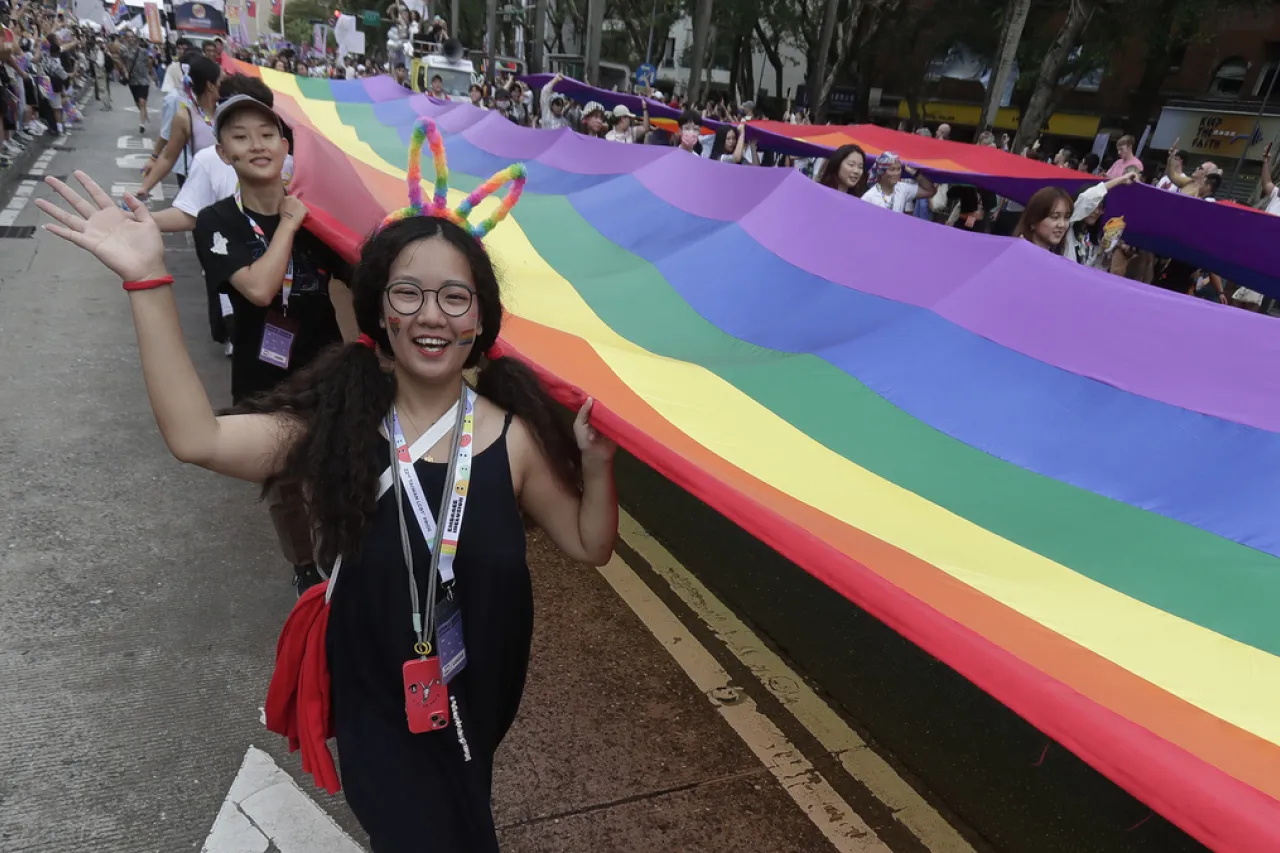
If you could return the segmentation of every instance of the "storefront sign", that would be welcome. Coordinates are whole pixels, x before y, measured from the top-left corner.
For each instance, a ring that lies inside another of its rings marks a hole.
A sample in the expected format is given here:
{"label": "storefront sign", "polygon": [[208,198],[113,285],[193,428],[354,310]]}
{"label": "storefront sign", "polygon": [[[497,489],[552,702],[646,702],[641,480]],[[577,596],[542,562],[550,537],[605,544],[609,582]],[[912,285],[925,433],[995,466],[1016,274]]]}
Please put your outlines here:
{"label": "storefront sign", "polygon": [[1165,107],[1162,112],[1151,142],[1151,148],[1167,150],[1176,140],[1183,151],[1221,158],[1237,158],[1244,152],[1248,160],[1260,160],[1267,143],[1280,135],[1280,116],[1263,116],[1259,126],[1256,114],[1211,111],[1177,107]]}

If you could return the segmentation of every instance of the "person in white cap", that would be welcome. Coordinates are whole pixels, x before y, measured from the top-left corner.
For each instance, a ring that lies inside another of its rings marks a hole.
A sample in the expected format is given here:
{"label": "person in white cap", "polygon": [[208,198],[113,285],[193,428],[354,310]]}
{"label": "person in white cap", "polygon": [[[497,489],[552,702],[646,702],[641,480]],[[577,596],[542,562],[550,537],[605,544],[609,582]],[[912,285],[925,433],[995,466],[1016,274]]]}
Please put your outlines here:
{"label": "person in white cap", "polygon": [[651,129],[649,116],[646,103],[643,107],[643,122],[638,126],[633,126],[634,114],[624,104],[618,104],[612,111],[614,126],[604,137],[609,141],[624,143],[634,143],[642,141]]}

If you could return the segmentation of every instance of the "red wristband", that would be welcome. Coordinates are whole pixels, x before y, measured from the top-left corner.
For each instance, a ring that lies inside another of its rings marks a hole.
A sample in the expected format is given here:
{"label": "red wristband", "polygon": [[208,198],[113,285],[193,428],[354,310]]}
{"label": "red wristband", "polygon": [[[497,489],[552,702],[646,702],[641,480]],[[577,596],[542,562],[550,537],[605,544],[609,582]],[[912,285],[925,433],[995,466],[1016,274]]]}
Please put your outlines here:
{"label": "red wristband", "polygon": [[127,281],[123,282],[123,288],[127,291],[136,291],[152,289],[173,284],[174,280],[170,274],[160,278],[136,281]]}

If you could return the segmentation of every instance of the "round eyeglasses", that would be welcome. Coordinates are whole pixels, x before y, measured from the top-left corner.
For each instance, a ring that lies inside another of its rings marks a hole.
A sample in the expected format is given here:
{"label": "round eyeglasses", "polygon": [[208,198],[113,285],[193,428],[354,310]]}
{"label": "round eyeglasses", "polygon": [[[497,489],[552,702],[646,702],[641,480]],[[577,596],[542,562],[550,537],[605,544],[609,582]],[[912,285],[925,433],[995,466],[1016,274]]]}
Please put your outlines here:
{"label": "round eyeglasses", "polygon": [[471,308],[475,293],[466,285],[459,283],[448,283],[437,289],[426,289],[408,282],[398,282],[387,287],[385,291],[388,305],[393,311],[403,316],[414,316],[423,308],[427,293],[433,294],[441,311],[447,316],[458,317],[465,315]]}

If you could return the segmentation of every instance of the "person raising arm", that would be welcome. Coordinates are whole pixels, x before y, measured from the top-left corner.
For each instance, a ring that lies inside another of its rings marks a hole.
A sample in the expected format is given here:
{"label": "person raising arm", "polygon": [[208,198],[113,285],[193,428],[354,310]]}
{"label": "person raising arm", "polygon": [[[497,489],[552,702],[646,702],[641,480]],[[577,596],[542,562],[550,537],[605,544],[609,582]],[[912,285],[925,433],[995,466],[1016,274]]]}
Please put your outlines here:
{"label": "person raising arm", "polygon": [[279,415],[239,415],[216,417],[186,347],[171,286],[172,278],[165,269],[161,236],[144,204],[130,193],[124,197],[130,212],[120,209],[88,175],[78,169],[73,175],[85,187],[90,199],[85,199],[60,180],[49,176],[47,183],[70,204],[73,215],[46,200],[36,199],[37,206],[60,224],[45,226],[50,232],[94,254],[127,284],[146,388],[156,422],[168,449],[178,459],[235,478],[261,483],[278,471],[284,454],[299,425],[293,418]]}
{"label": "person raising arm", "polygon": [[[517,201],[527,173],[516,164],[484,184],[513,183],[497,213],[477,224],[466,219],[471,207],[449,210],[443,200],[427,205],[414,169],[411,205],[384,220],[365,242],[351,280],[360,332],[357,342],[331,347],[307,368],[266,393],[243,401],[230,415],[215,416],[183,342],[159,230],[143,205],[130,193],[123,211],[83,172],[76,173],[88,199],[54,178],[48,181],[72,208],[67,212],[42,199],[39,207],[57,221],[48,230],[95,255],[124,280],[132,306],[147,389],[161,431],[174,456],[215,471],[255,482],[288,482],[303,495],[307,519],[316,533],[316,560],[330,571],[327,583],[304,593],[285,625],[266,710],[268,728],[300,744],[317,781],[333,792],[340,788],[376,850],[421,850],[423,837],[440,853],[498,850],[491,803],[494,758],[520,704],[533,639],[533,594],[527,559],[526,513],[569,558],[601,566],[610,559],[619,518],[612,469],[615,445],[592,426],[593,400],[586,398],[569,427],[528,366],[503,352],[499,341],[504,313],[497,276],[482,239]],[[443,163],[443,144],[433,122],[426,130]],[[327,742],[338,744],[341,784]]]}

